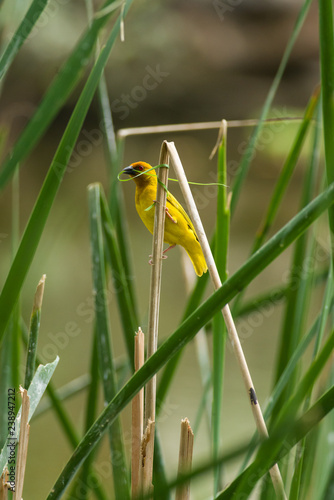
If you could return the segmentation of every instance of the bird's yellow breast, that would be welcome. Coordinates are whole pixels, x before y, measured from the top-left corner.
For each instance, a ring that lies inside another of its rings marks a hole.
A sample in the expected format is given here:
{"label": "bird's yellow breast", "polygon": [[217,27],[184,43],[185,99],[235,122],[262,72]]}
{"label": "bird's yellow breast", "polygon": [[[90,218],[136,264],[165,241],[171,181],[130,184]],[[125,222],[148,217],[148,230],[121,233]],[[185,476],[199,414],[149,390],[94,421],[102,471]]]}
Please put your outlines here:
{"label": "bird's yellow breast", "polygon": [[[192,227],[190,227],[180,210],[167,200],[166,205],[170,217],[166,215],[165,220],[164,242],[170,245],[178,244],[187,247],[193,242],[198,245],[197,239]],[[144,188],[137,186],[136,190],[135,201],[137,212],[148,230],[153,234],[155,208],[156,190],[156,186],[149,185]]]}

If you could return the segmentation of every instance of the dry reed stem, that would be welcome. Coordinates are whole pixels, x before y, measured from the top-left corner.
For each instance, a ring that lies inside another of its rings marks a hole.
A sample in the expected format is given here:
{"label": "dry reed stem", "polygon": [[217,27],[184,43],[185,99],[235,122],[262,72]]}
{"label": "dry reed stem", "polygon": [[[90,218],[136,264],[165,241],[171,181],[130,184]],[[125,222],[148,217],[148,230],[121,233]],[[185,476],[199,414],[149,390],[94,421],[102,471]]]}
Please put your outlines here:
{"label": "dry reed stem", "polygon": [[[158,327],[161,284],[163,246],[166,209],[166,200],[167,194],[166,190],[163,186],[167,188],[168,180],[168,167],[160,167],[158,174],[157,193],[156,197],[154,223],[153,237],[152,260],[149,307],[147,343],[147,359],[156,352],[158,341]],[[156,374],[148,382],[145,389],[145,434],[142,445],[142,450],[145,454],[144,466],[144,474],[142,483],[143,493],[150,493],[152,486],[149,481],[153,474],[154,431],[156,407]],[[160,164],[167,164],[166,148],[162,148],[160,156]]]}
{"label": "dry reed stem", "polygon": [[[193,447],[194,435],[189,422],[188,418],[184,418],[186,419],[181,420],[181,428],[180,443],[179,454],[178,473],[178,477],[183,475],[191,472],[192,465]],[[175,500],[190,500],[190,481],[188,481],[177,487],[176,491]]]}
{"label": "dry reed stem", "polygon": [[[165,141],[162,145],[166,147],[180,185],[181,190],[187,205],[189,213],[196,231],[206,260],[211,279],[214,285],[215,291],[222,286],[222,285],[208,241],[195,203],[180,159],[174,143]],[[232,348],[237,359],[245,385],[253,414],[259,434],[264,437],[268,437],[268,433],[261,409],[256,397],[255,390],[233,319],[227,303],[222,310]],[[286,499],[282,478],[277,464],[270,469],[270,473],[275,491],[278,498]]]}
{"label": "dry reed stem", "polygon": [[153,473],[153,467],[154,445],[155,422],[150,420],[149,420],[147,425],[145,431],[142,441],[141,448],[141,471],[140,469],[141,477],[142,493],[145,495],[153,495],[153,487],[152,483]]}
{"label": "dry reed stem", "polygon": [[8,482],[7,484],[8,478],[8,470],[6,466],[0,478],[0,500],[7,500],[8,498]]}
{"label": "dry reed stem", "polygon": [[[144,400],[144,389],[141,389],[132,400],[132,445],[131,468],[131,481],[132,497],[136,498],[141,491],[141,448],[143,433]],[[135,336],[135,350],[134,357],[135,371],[138,371],[144,363],[144,334],[139,326],[138,331]]]}
{"label": "dry reed stem", "polygon": [[[129,136],[173,132],[183,132],[201,130],[220,129],[222,121],[213,121],[211,122],[200,122],[194,123],[174,124],[153,126],[139,127],[126,128],[118,130],[117,135],[117,139],[123,139]],[[232,120],[226,122],[228,128],[253,127],[259,124],[261,120],[255,119],[250,119],[246,120]],[[265,119],[262,123],[270,123],[294,121],[300,121],[304,118],[298,117],[284,117],[280,118]]]}
{"label": "dry reed stem", "polygon": [[20,387],[20,393],[22,398],[21,417],[20,429],[19,442],[17,456],[16,479],[16,483],[14,496],[14,500],[21,500],[22,498],[24,479],[26,465],[27,455],[29,436],[30,425],[28,423],[29,412],[30,406],[30,402],[27,390]]}

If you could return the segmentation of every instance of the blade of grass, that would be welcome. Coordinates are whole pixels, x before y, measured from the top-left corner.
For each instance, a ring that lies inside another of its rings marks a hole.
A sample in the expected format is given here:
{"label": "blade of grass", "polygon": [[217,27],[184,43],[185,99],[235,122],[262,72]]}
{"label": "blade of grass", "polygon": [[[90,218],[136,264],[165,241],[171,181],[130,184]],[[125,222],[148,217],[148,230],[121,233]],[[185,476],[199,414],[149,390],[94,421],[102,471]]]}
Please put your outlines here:
{"label": "blade of grass", "polygon": [[[108,20],[112,13],[100,18],[95,18],[90,28],[87,30],[55,79],[37,110],[15,145],[10,155],[5,161],[0,172],[0,190],[4,187],[12,175],[16,167],[30,152],[44,133],[53,119],[57,114],[80,79],[84,69],[87,65],[91,54],[93,50],[99,33]],[[109,38],[116,38],[119,32],[121,20],[121,16],[119,16],[113,28]],[[125,0],[125,4],[123,12],[123,17],[125,17],[133,0]],[[111,4],[115,0],[107,0],[102,8]]]}
{"label": "blade of grass", "polygon": [[[104,134],[104,141],[106,161],[108,167],[109,181],[109,206],[112,219],[117,230],[118,239],[118,243],[120,247],[120,254],[123,264],[124,271],[127,282],[127,287],[135,314],[137,315],[135,296],[133,288],[131,267],[130,265],[129,250],[130,246],[127,237],[126,222],[123,217],[120,224],[121,213],[124,214],[124,202],[122,192],[119,188],[117,176],[121,166],[117,148],[117,143],[115,134],[111,109],[105,76],[104,73],[101,77],[98,88],[98,99]],[[92,22],[94,10],[92,0],[86,0],[86,4],[87,14],[90,22]],[[129,360],[133,361],[133,355]]]}
{"label": "blade of grass", "polygon": [[[62,404],[62,400],[61,389],[56,391],[53,386],[52,382],[50,381],[46,389],[47,394],[50,401],[51,406],[55,412],[56,415],[63,430],[64,433],[73,449],[78,445],[80,440],[75,428],[65,408]],[[106,498],[98,479],[94,480],[95,488],[94,492],[97,497],[102,500]],[[28,347],[28,333],[25,325],[21,320],[21,333],[24,344]],[[34,414],[31,418],[35,418],[43,412],[43,402],[41,402]],[[37,354],[36,357],[36,366],[43,365]],[[95,477],[93,474],[93,481]]]}
{"label": "blade of grass", "polygon": [[[96,63],[91,72],[64,133],[51,165],[27,225],[17,252],[0,296],[0,344],[12,310],[17,299],[35,253],[54,200],[66,170],[67,165],[85,117],[102,73],[119,30],[120,19],[114,27]],[[127,9],[131,1],[128,0]]]}
{"label": "blade of grass", "polygon": [[[227,185],[226,164],[226,145],[227,125],[224,119],[222,122],[221,134],[222,138],[218,150],[217,182],[224,185],[219,187],[217,195],[217,210],[215,248],[214,255],[219,275],[222,283],[227,279],[227,259],[229,235],[229,225],[230,215],[227,198],[227,191],[225,186]],[[226,328],[222,314],[218,313],[213,318],[213,363],[212,378],[213,390],[212,413],[212,451],[213,459],[216,460],[219,453],[222,397],[225,356]],[[214,469],[214,477],[213,492],[214,498],[220,489],[220,467]]]}
{"label": "blade of grass", "polygon": [[[267,292],[259,295],[242,303],[239,310],[237,312],[236,317],[239,318],[250,314],[255,311],[256,312],[266,308],[270,306],[278,305],[281,301],[285,299],[288,293],[288,286],[283,286],[281,287],[274,288]],[[316,273],[313,280],[313,286],[321,285],[328,276],[328,269],[325,269]]]}
{"label": "blade of grass", "polygon": [[282,408],[274,425],[275,428],[281,423],[289,419],[291,415],[295,414],[302,403],[304,399],[308,394],[311,386],[312,388],[325,365],[331,355],[334,348],[334,330],[333,330],[316,359],[312,362],[309,368],[298,385],[295,393],[292,399],[288,400]]}
{"label": "blade of grass", "polygon": [[[304,268],[308,269],[307,264],[310,260],[315,258],[312,254],[312,249],[314,249],[314,243],[309,245],[309,251],[307,251],[307,236],[305,233],[296,244],[293,255],[289,280],[285,316],[278,354],[276,370],[276,380],[278,380],[290,357],[293,353],[300,340],[302,333],[302,328],[305,321],[305,312],[308,309],[306,304],[308,292],[310,288],[307,284],[310,280],[314,271],[314,265],[308,273],[303,272]],[[312,198],[314,194],[315,179],[317,167],[320,133],[318,124],[315,128],[312,149],[311,162],[305,179],[301,203],[301,207],[305,206]],[[291,380],[293,385],[293,376]],[[289,397],[287,392],[286,397]]]}
{"label": "blade of grass", "polygon": [[[320,46],[321,79],[322,95],[323,126],[327,180],[330,185],[334,180],[334,145],[333,141],[334,131],[334,45],[333,14],[333,5],[331,0],[320,0],[318,4],[319,6],[319,24]],[[331,230],[332,242],[332,246],[334,243],[334,209],[332,206],[329,211],[329,221]],[[332,259],[334,254],[332,253]]]}
{"label": "blade of grass", "polygon": [[297,163],[312,119],[317,105],[320,93],[320,88],[318,87],[313,93],[306,108],[303,119],[296,135],[293,145],[284,164],[279,178],[276,184],[267,212],[259,230],[258,230],[252,251],[253,254],[263,243],[273,223],[281,202]]}
{"label": "blade of grass", "polygon": [[[286,299],[284,321],[280,338],[280,345],[277,358],[275,381],[279,380],[281,374],[297,347],[303,334],[304,326],[307,319],[308,303],[310,298],[311,284],[315,270],[315,266],[309,266],[309,262],[314,262],[315,242],[314,232],[310,242],[308,236],[305,232],[300,239],[295,244],[289,276],[289,281]],[[311,160],[306,173],[303,185],[303,189],[301,199],[301,207],[305,206],[313,197],[315,189],[315,180],[317,169],[317,162],[319,154],[319,140],[320,138],[319,123],[317,123],[314,129],[314,134],[310,156]],[[297,381],[299,364],[291,374],[287,385],[272,411],[272,422],[277,416],[284,401],[288,399],[293,392]],[[262,498],[269,498],[268,483],[264,483],[263,488]],[[312,112],[312,100],[317,103],[317,94],[310,100],[305,116],[308,116],[308,111]],[[282,471],[283,475],[288,475],[291,470],[286,466]],[[318,119],[319,117],[319,105],[318,107]],[[299,130],[302,131],[302,125]]]}
{"label": "blade of grass", "polygon": [[83,438],[74,453],[65,466],[48,496],[47,500],[57,499],[61,498],[81,463],[96,445],[104,433],[125,406],[130,402],[133,397],[158,370],[180,349],[193,338],[197,331],[209,321],[213,316],[217,312],[237,294],[239,289],[244,287],[279,255],[317,219],[334,201],[334,183],[298,214],[260,249],[208,299],[181,324],[172,335],[168,337],[153,355],[146,361],[141,369],[135,373],[104,410]]}
{"label": "blade of grass", "polygon": [[[135,293],[133,286],[133,273],[131,268],[130,251],[131,246],[128,237],[129,233],[126,220],[124,220],[125,206],[123,192],[119,187],[118,174],[121,167],[121,164],[117,148],[110,103],[108,95],[106,82],[103,74],[99,84],[98,93],[101,114],[105,132],[105,144],[106,160],[109,167],[109,186],[108,203],[110,211],[110,215],[116,230],[118,244],[120,251],[120,255],[128,292],[132,304],[132,308],[136,317],[138,317]],[[129,360],[133,361],[133,355]]]}
{"label": "blade of grass", "polygon": [[[293,355],[290,359],[286,367],[279,380],[275,386],[271,395],[270,394],[270,399],[265,408],[264,413],[265,420],[267,421],[272,414],[274,408],[284,389],[288,383],[293,372],[298,362],[301,358],[312,340],[316,335],[319,329],[321,321],[321,316],[320,313],[314,322],[308,333],[304,336]],[[255,433],[250,443],[248,451],[242,466],[241,470],[245,468],[255,448],[258,438],[257,433]]]}
{"label": "blade of grass", "polygon": [[[96,418],[99,389],[99,365],[97,344],[96,325],[94,329],[92,352],[90,367],[90,381],[86,407],[85,423],[84,432],[86,432],[91,426]],[[88,456],[82,465],[81,470],[74,483],[71,491],[70,498],[77,498],[77,491],[80,491],[80,500],[86,500],[88,497],[90,489],[94,492],[97,498],[106,500],[107,497],[103,494],[103,492],[95,487],[96,486],[92,480],[93,475],[91,469],[94,457],[97,451],[97,446]]]}
{"label": "blade of grass", "polygon": [[30,330],[28,344],[26,367],[24,386],[27,390],[28,389],[32,380],[35,371],[37,346],[40,323],[41,312],[41,308],[43,299],[45,280],[46,276],[44,274],[39,282],[35,295],[33,306],[30,323]]}
{"label": "blade of grass", "polygon": [[[40,365],[36,372],[28,390],[28,395],[30,399],[29,422],[40,401],[59,361],[59,357],[57,357],[53,362],[46,365]],[[0,470],[2,472],[8,460],[8,455],[10,451],[8,445],[9,440],[14,440],[14,443],[19,436],[21,412],[20,409],[15,419],[14,436],[8,437],[8,438],[0,454]]]}
{"label": "blade of grass", "polygon": [[[281,202],[286,191],[295,168],[303,145],[315,110],[319,99],[320,88],[316,88],[311,97],[305,111],[303,119],[300,125],[293,143],[276,184],[266,213],[262,222],[256,234],[251,253],[255,253],[262,245],[273,224],[278,211],[280,207]],[[244,294],[241,293],[238,297],[233,307],[233,313],[236,314]]]}
{"label": "blade of grass", "polygon": [[[159,382],[157,390],[157,415],[159,415],[161,407],[163,407],[163,403],[166,397],[182,355],[182,349],[174,356],[169,361],[164,369]],[[189,298],[182,318],[181,323],[199,306],[201,300],[202,300],[209,277],[208,273],[206,273],[197,281],[192,293]]]}
{"label": "blade of grass", "polygon": [[306,0],[302,6],[297,19],[291,36],[289,40],[278,69],[269,91],[263,107],[261,113],[258,125],[256,127],[251,137],[249,144],[241,161],[238,177],[237,177],[233,187],[233,195],[231,201],[231,214],[233,215],[240,194],[241,188],[246,176],[256,148],[256,143],[263,126],[263,122],[267,117],[274,98],[292,51],[294,45],[302,27],[312,1],[313,0]]}
{"label": "blade of grass", "polygon": [[28,37],[37,21],[45,8],[49,0],[33,0],[28,10],[19,26],[16,31],[13,35],[5,50],[0,59],[0,80],[4,77],[15,57],[18,52],[25,41]]}
{"label": "blade of grass", "polygon": [[[334,406],[333,400],[334,392],[334,387],[328,391],[313,405],[311,409],[296,420],[290,422],[288,426],[281,426],[269,439],[262,442],[259,447],[256,459],[252,465],[235,479],[226,489],[217,496],[215,500],[246,499],[250,498],[250,494],[256,483],[270,467],[272,463],[274,463],[280,458],[284,458],[294,445],[321,422],[324,417],[328,417],[331,410]],[[242,454],[247,447],[244,446],[220,456],[215,462],[211,460],[193,469],[191,473],[185,475],[181,478],[177,478],[170,481],[166,486],[169,491],[183,482],[198,478],[205,473],[210,471],[216,466],[230,462]],[[235,493],[242,482],[248,485],[244,491],[238,490],[238,495]],[[161,491],[158,485],[157,494]]]}
{"label": "blade of grass", "polygon": [[[297,462],[294,474],[292,478],[291,495],[290,494],[292,500],[298,500],[300,491],[303,484],[302,479],[302,474],[305,466],[304,463],[304,456],[307,460],[308,453],[305,453],[307,447],[308,451],[310,446],[315,447],[317,440],[312,433],[310,437],[309,435],[306,443],[306,437],[298,444],[296,454],[296,460]],[[328,279],[326,289],[324,295],[321,313],[321,319],[319,329],[316,338],[316,340],[313,351],[312,360],[314,361],[319,352],[320,346],[323,338],[333,296],[333,266],[331,262]],[[305,412],[309,407],[314,384],[310,385],[308,393],[305,398],[303,409]]]}
{"label": "blade of grass", "polygon": [[118,303],[118,309],[123,329],[124,338],[126,343],[129,360],[133,372],[134,368],[134,335],[139,323],[133,305],[127,284],[128,282],[122,262],[115,229],[110,213],[108,205],[102,189],[101,190],[101,212],[103,228],[106,245],[106,255],[112,271],[113,277],[114,289]]}
{"label": "blade of grass", "polygon": [[[107,307],[106,292],[105,261],[103,245],[103,237],[101,213],[100,199],[101,195],[101,190],[99,184],[93,184],[88,187],[89,212],[90,216],[91,246],[91,252],[93,279],[93,294],[95,298],[95,310],[97,342],[99,365],[104,394],[105,405],[113,399],[117,391],[117,387],[110,340],[111,336],[111,329]],[[115,495],[116,500],[130,500],[130,490],[129,477],[127,469],[121,424],[120,419],[116,419],[109,428],[109,436]]]}
{"label": "blade of grass", "polygon": [[280,425],[275,432],[271,435],[269,439],[261,443],[257,456],[253,463],[240,475],[232,482],[226,490],[216,497],[216,500],[228,500],[235,498],[249,498],[250,494],[257,482],[269,468],[271,464],[284,457],[295,445],[299,441],[319,423],[334,407],[334,387],[332,387],[301,417],[292,423],[291,419],[288,424]]}

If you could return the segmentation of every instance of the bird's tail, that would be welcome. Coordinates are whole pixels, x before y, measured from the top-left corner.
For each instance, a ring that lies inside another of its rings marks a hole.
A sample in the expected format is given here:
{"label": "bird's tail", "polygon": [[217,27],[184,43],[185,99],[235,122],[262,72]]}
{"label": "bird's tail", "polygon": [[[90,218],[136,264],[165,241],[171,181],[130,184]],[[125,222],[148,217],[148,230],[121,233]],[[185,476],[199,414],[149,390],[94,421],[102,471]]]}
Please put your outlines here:
{"label": "bird's tail", "polygon": [[188,255],[191,260],[196,273],[199,277],[203,275],[203,273],[207,272],[207,265],[202,251],[199,247],[199,251],[193,252],[195,251],[190,251],[186,249]]}

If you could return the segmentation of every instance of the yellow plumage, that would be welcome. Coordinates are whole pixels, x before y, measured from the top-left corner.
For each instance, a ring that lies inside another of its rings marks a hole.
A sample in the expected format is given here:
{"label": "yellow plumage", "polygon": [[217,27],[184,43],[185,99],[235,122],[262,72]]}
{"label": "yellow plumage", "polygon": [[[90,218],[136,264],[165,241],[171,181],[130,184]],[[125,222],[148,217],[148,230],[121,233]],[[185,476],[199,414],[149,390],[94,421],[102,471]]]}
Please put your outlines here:
{"label": "yellow plumage", "polygon": [[[166,205],[166,214],[165,223],[164,242],[171,246],[180,245],[186,250],[193,264],[196,274],[200,276],[207,271],[207,267],[204,256],[193,225],[189,217],[181,205],[172,194],[168,190]],[[149,231],[153,234],[155,205],[153,206],[156,199],[157,185],[157,178],[155,170],[151,170],[147,173],[138,176],[139,173],[147,171],[152,168],[147,162],[135,162],[122,171],[131,176],[136,184],[135,203],[138,214]],[[152,206],[150,210],[146,209]]]}

